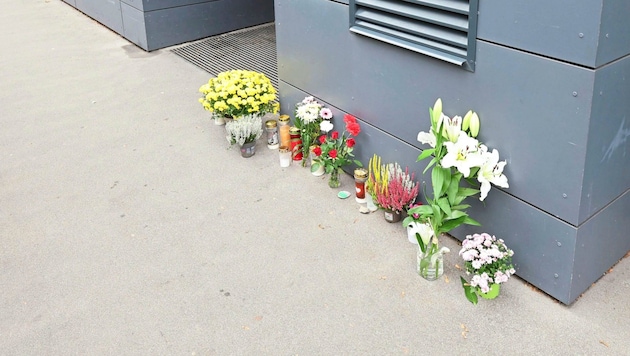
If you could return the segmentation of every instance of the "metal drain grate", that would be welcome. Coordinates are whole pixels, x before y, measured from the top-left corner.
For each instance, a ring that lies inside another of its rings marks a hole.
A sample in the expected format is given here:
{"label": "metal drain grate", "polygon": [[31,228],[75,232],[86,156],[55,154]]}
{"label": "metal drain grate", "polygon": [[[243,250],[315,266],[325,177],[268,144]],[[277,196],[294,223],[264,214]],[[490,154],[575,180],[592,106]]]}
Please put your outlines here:
{"label": "metal drain grate", "polygon": [[275,27],[273,23],[258,26],[211,37],[197,42],[172,49],[172,52],[215,76],[224,71],[238,69],[262,72],[269,78],[276,90],[278,90],[278,84]]}

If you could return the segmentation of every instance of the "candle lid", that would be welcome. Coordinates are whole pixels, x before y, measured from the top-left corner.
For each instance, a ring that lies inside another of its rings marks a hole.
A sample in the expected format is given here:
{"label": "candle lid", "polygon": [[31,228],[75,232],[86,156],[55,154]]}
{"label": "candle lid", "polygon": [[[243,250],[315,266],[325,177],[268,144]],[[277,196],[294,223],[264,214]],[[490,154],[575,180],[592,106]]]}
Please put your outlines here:
{"label": "candle lid", "polygon": [[358,168],[354,170],[354,174],[355,178],[367,178],[368,174],[367,170],[362,168]]}
{"label": "candle lid", "polygon": [[291,120],[290,119],[289,115],[280,115],[279,117],[279,121],[282,123],[287,123]]}
{"label": "candle lid", "polygon": [[267,120],[265,124],[267,128],[275,128],[277,126],[277,122],[274,120]]}

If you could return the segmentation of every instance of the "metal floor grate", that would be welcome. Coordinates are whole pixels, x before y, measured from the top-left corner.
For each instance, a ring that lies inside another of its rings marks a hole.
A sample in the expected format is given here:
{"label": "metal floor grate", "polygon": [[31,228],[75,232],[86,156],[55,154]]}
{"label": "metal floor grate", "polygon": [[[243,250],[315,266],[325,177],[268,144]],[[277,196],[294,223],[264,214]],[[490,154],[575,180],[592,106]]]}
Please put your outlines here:
{"label": "metal floor grate", "polygon": [[262,72],[269,78],[276,90],[278,90],[277,62],[275,28],[274,23],[271,23],[210,37],[196,42],[172,49],[172,52],[215,76],[224,71],[238,69]]}

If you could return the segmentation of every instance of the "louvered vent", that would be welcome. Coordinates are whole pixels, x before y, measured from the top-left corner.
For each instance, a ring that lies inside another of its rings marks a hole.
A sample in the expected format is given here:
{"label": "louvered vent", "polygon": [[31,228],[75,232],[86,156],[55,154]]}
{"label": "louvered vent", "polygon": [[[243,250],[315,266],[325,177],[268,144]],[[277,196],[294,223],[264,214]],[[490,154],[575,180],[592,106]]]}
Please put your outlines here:
{"label": "louvered vent", "polygon": [[350,31],[378,40],[458,65],[470,71],[474,71],[478,0],[350,0]]}

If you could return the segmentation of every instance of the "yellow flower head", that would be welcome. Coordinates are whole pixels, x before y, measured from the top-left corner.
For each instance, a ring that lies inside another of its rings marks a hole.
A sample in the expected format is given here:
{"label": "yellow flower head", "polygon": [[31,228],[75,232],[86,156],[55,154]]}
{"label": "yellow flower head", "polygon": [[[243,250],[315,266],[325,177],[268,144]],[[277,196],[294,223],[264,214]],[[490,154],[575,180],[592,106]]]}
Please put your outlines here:
{"label": "yellow flower head", "polygon": [[276,113],[279,109],[279,105],[276,101],[277,99],[276,92],[270,81],[264,74],[252,71],[238,70],[233,70],[220,73],[214,78],[210,78],[207,83],[202,85],[199,89],[203,96],[199,101],[206,110],[215,111],[219,114],[228,114],[237,117],[250,113],[259,113],[264,114],[270,112]]}

